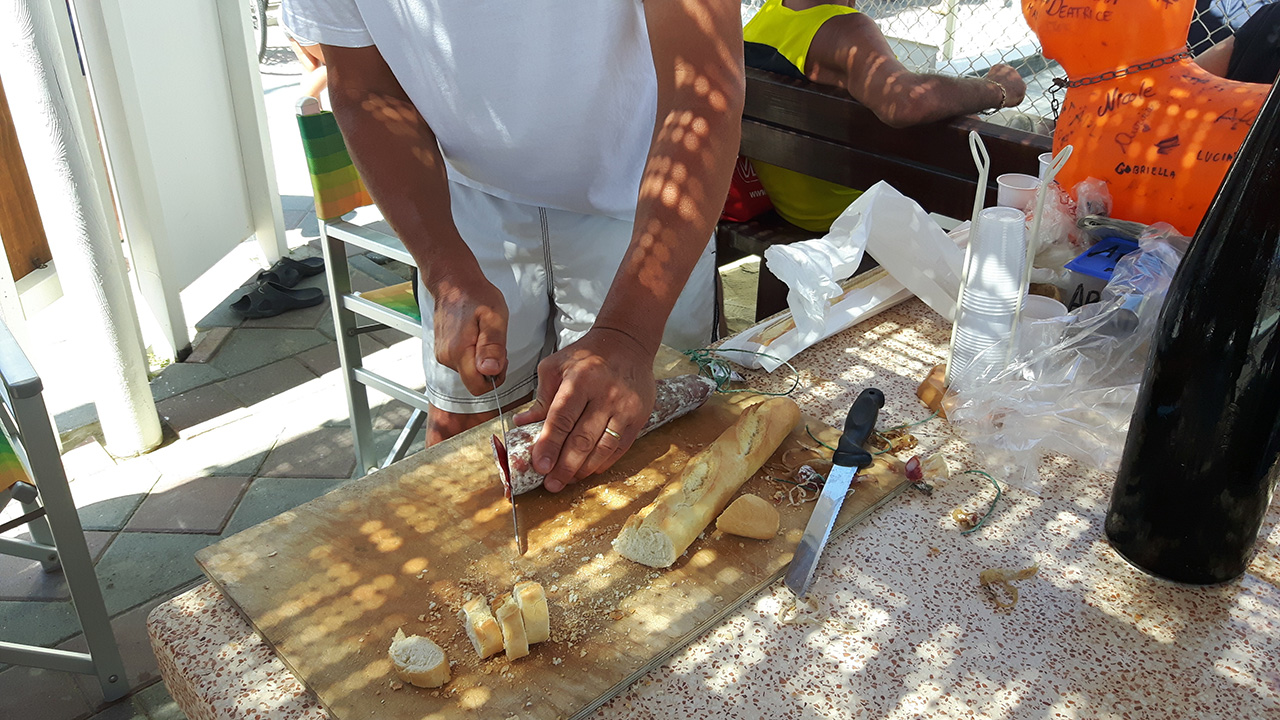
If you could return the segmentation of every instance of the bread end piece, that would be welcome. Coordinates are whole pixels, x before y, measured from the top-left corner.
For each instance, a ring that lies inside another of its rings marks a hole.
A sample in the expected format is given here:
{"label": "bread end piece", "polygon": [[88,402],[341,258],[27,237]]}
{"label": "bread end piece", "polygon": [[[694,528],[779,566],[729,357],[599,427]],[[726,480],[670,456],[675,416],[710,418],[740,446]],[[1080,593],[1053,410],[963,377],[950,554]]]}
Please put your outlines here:
{"label": "bread end piece", "polygon": [[548,605],[544,589],[540,583],[533,581],[525,581],[517,583],[514,587],[512,595],[522,614],[527,643],[532,645],[549,639],[549,622]]}
{"label": "bread end piece", "polygon": [[396,673],[402,680],[418,687],[429,688],[438,688],[450,681],[450,668],[444,650],[429,638],[415,635],[406,636],[402,629],[398,629],[388,650],[388,654],[393,664]]}
{"label": "bread end piece", "polygon": [[507,659],[512,660],[527,656],[529,652],[528,641],[521,611],[511,594],[504,594],[494,601],[493,606],[494,614],[500,626]]}
{"label": "bread end piece", "polygon": [[484,659],[494,655],[503,649],[502,631],[483,598],[474,598],[464,604],[459,616],[473,647],[480,659]]}
{"label": "bread end piece", "polygon": [[725,533],[756,539],[767,540],[777,535],[780,523],[780,515],[775,507],[766,500],[755,495],[745,494],[734,500],[719,517],[716,522],[717,529]]}

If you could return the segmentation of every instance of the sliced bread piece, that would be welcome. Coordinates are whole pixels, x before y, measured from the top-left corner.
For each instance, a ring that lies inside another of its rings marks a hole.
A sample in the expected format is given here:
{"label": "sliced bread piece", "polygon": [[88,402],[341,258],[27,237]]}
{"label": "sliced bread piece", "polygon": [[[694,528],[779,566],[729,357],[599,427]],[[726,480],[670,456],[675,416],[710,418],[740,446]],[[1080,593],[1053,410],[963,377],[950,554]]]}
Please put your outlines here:
{"label": "sliced bread piece", "polygon": [[492,608],[502,631],[503,642],[508,660],[513,660],[529,655],[528,641],[521,611],[511,594],[504,594],[494,601]]}
{"label": "sliced bread piece", "polygon": [[406,636],[402,629],[398,629],[389,648],[388,653],[397,675],[404,681],[416,686],[426,688],[439,688],[450,680],[450,668],[444,650],[429,638],[415,635]]}
{"label": "sliced bread piece", "polygon": [[467,601],[459,612],[459,617],[474,648],[481,660],[496,654],[503,649],[502,632],[483,597]]}
{"label": "sliced bread piece", "polygon": [[549,625],[548,604],[544,590],[540,583],[533,581],[524,581],[514,585],[513,596],[521,611],[527,641],[530,645],[549,640]]}

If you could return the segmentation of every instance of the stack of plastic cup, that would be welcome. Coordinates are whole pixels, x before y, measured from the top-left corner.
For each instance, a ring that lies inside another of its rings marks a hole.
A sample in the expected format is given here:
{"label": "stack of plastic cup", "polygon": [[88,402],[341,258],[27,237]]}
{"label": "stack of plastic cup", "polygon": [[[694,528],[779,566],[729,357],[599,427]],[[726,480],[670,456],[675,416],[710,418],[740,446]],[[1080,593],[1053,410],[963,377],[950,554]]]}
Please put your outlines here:
{"label": "stack of plastic cup", "polygon": [[961,392],[1004,369],[1012,347],[1020,304],[1025,290],[1022,279],[1026,256],[1025,213],[1012,208],[994,207],[979,212],[979,221],[969,249],[964,284],[960,292],[947,375],[950,389]]}

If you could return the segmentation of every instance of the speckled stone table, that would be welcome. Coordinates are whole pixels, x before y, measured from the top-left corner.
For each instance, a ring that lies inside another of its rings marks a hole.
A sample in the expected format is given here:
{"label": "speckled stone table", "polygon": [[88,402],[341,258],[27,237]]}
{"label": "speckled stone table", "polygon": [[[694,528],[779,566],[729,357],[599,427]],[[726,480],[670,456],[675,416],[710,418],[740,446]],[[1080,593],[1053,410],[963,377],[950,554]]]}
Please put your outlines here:
{"label": "speckled stone table", "polygon": [[[1113,478],[1060,457],[1044,460],[1039,472],[1049,481],[1040,496],[1009,486],[984,528],[963,537],[951,516],[952,509],[984,510],[996,492],[989,481],[976,475],[957,475],[929,495],[909,490],[828,547],[811,591],[817,606],[785,624],[779,614],[791,595],[779,582],[596,712],[602,718],[714,717],[719,718],[1259,718],[1280,716],[1280,509],[1271,507],[1255,559],[1245,577],[1221,587],[1187,588],[1151,579],[1126,564],[1106,545],[1102,526]],[[239,718],[320,720],[329,716],[219,592],[208,582],[154,609],[148,627],[162,674],[174,699],[192,720]],[[806,411],[837,426],[857,392],[871,383],[886,391],[881,425],[920,421],[930,416],[914,397],[915,384],[944,356],[949,327],[921,303],[912,301],[825,341],[794,359],[803,376],[796,399]],[[1012,609],[999,609],[977,579],[987,567],[1020,568],[1037,562],[1039,575],[1016,583],[1021,598]],[[939,419],[915,428],[924,452],[943,451],[955,471],[975,467],[971,449]],[[791,382],[783,369],[775,377],[746,372],[753,388],[783,390]]]}

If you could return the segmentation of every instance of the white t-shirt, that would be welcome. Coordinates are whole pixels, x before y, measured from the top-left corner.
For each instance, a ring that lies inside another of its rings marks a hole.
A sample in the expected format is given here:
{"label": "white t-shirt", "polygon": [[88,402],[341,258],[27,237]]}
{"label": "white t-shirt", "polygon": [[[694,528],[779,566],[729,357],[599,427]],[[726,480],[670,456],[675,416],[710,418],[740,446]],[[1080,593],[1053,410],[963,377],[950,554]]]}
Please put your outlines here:
{"label": "white t-shirt", "polygon": [[533,205],[632,220],[656,116],[656,79],[641,0],[282,0],[282,23],[303,37],[323,44],[347,47],[376,46],[439,140],[451,179],[499,197]]}

